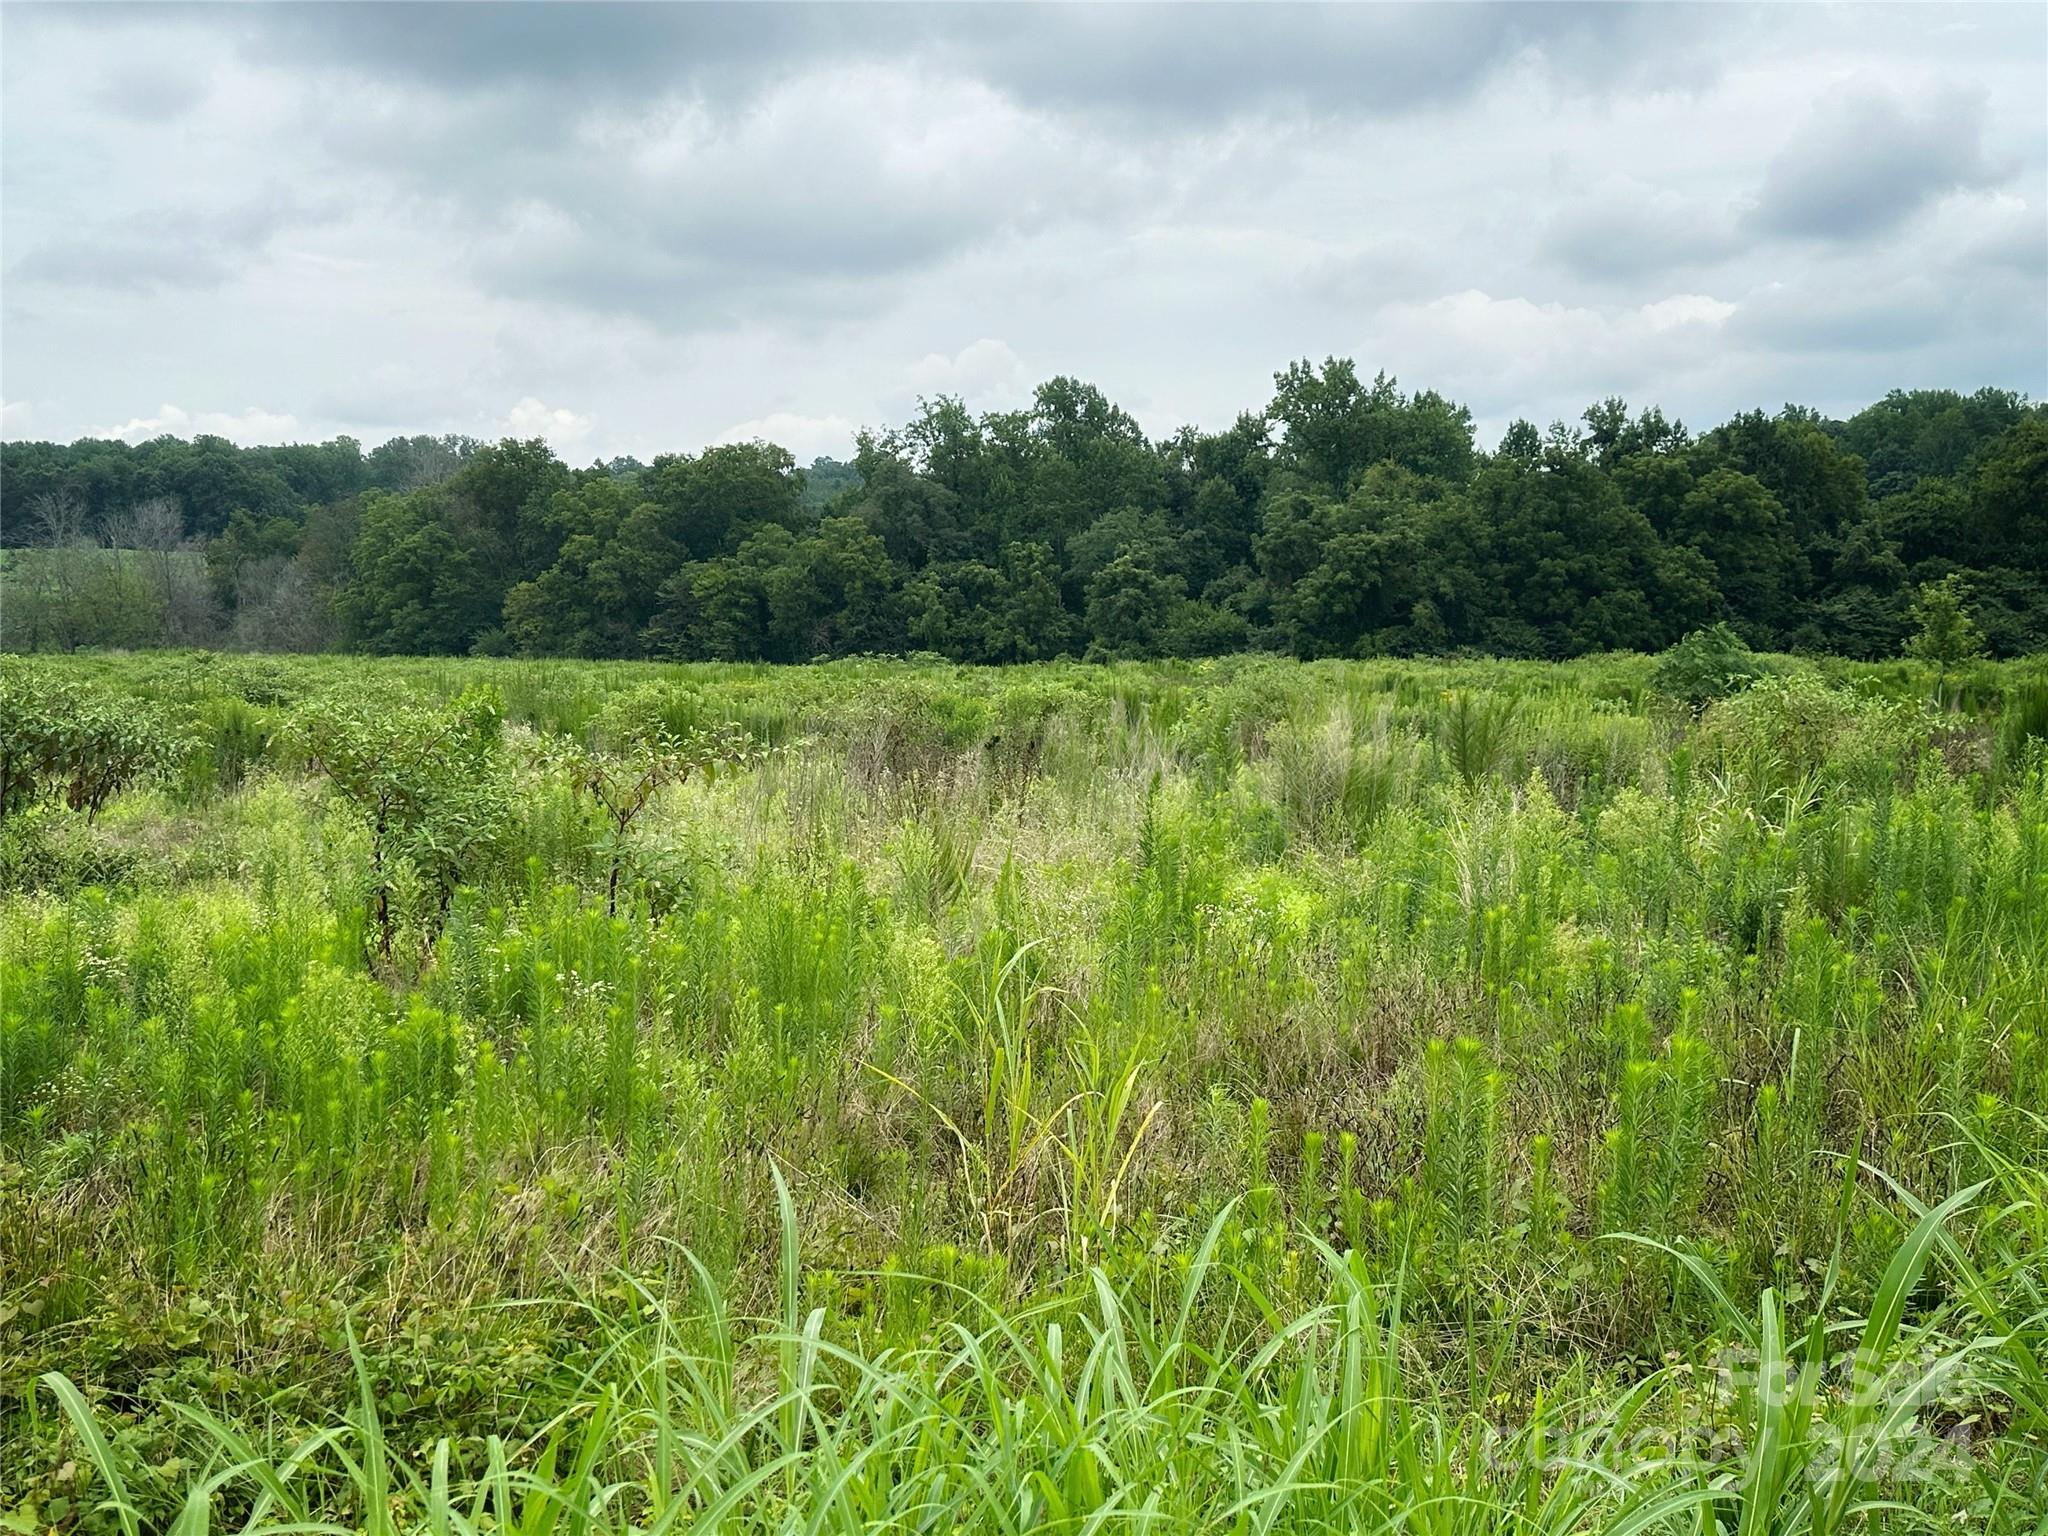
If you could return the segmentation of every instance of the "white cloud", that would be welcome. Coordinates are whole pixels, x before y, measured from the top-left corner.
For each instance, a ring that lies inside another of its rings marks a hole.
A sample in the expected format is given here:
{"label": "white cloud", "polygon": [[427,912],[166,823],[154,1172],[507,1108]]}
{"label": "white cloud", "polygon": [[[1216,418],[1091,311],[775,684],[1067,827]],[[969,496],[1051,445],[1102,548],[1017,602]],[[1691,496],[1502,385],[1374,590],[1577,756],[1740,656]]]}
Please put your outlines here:
{"label": "white cloud", "polygon": [[1005,341],[982,337],[949,356],[933,351],[907,370],[906,381],[913,392],[919,396],[957,395],[976,410],[999,409],[1019,404],[1028,397],[1034,382],[1027,374],[1023,362]]}
{"label": "white cloud", "polygon": [[524,440],[538,438],[545,440],[557,453],[567,455],[577,451],[591,435],[596,422],[592,416],[565,408],[551,407],[532,395],[519,400],[502,420],[495,434]]}
{"label": "white cloud", "polygon": [[307,437],[296,416],[252,406],[237,414],[220,411],[191,411],[169,402],[162,404],[153,416],[132,418],[122,424],[97,428],[88,435],[139,443],[163,435],[186,437],[216,435],[244,445],[298,441]]}
{"label": "white cloud", "polygon": [[1384,314],[1379,337],[1405,380],[1426,383],[1472,405],[1482,440],[1492,440],[1513,416],[1572,419],[1589,402],[1615,392],[1646,402],[1666,400],[1673,381],[1685,381],[1712,363],[1723,347],[1723,329],[1740,310],[1736,303],[1698,294],[1679,294],[1636,306],[1576,306],[1467,290],[1420,304],[1393,305]]}
{"label": "white cloud", "polygon": [[851,455],[858,424],[843,415],[811,416],[789,412],[774,412],[732,426],[719,433],[714,441],[723,445],[761,440],[771,442],[788,449],[800,465],[807,465],[814,457],[825,456],[844,459]]}
{"label": "white cloud", "polygon": [[1639,345],[1648,338],[1688,331],[1705,337],[1737,311],[1737,304],[1698,294],[1678,294],[1638,306],[1611,308],[1533,302],[1524,296],[1496,298],[1481,290],[1465,290],[1421,304],[1396,304],[1386,311],[1389,335],[1437,343],[1448,354],[1462,354],[1478,366],[1553,363]]}
{"label": "white cloud", "polygon": [[28,429],[28,425],[33,413],[33,402],[26,400],[0,400],[0,440],[18,440]]}
{"label": "white cloud", "polygon": [[1654,333],[1690,325],[1718,326],[1735,313],[1738,307],[1735,303],[1700,294],[1680,294],[1642,306],[1638,313],[1643,324]]}

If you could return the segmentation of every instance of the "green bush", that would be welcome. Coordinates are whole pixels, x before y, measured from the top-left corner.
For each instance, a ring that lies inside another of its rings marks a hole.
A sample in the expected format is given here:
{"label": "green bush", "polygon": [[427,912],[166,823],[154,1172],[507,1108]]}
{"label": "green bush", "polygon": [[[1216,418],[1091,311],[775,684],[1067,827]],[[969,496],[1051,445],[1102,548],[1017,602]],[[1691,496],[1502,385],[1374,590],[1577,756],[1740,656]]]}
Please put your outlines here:
{"label": "green bush", "polygon": [[56,803],[36,804],[0,823],[0,890],[40,892],[65,896],[89,887],[119,887],[136,878],[144,863],[138,850],[117,840]]}
{"label": "green bush", "polygon": [[395,895],[416,880],[423,898],[422,923],[429,937],[439,927],[456,888],[509,832],[511,785],[502,746],[502,703],[493,691],[467,691],[447,706],[412,705],[363,694],[336,694],[307,707],[293,720],[293,740],[297,749],[353,808],[370,833],[369,899],[382,954],[390,959],[400,918]]}
{"label": "green bush", "polygon": [[175,754],[180,741],[160,707],[92,685],[59,680],[25,664],[0,665],[0,817],[10,816],[50,797],[93,820],[116,791],[160,770]]}
{"label": "green bush", "polygon": [[1708,629],[1695,630],[1661,654],[1651,675],[1650,686],[1655,693],[1698,709],[1713,700],[1729,696],[1770,675],[1770,669],[1727,624],[1719,622]]}

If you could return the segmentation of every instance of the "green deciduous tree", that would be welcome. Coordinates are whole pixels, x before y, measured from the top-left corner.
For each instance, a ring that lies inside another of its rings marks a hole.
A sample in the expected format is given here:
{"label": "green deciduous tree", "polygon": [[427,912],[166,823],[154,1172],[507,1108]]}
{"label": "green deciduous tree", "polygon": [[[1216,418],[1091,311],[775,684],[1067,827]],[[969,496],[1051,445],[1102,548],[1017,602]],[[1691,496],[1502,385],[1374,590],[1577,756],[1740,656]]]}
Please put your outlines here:
{"label": "green deciduous tree", "polygon": [[[1463,406],[1336,358],[1284,368],[1266,405],[1213,432],[1187,427],[1155,443],[1131,413],[1081,379],[1053,377],[1022,408],[978,414],[954,396],[922,400],[902,425],[860,433],[852,463],[822,458],[801,472],[783,448],[757,441],[567,469],[542,442],[396,437],[368,453],[352,438],[245,450],[221,438],[7,444],[0,467],[0,543],[24,550],[0,569],[4,642],[27,649],[180,643],[412,653],[801,659],[917,646],[984,662],[1085,651],[1191,654],[1242,645],[1324,656],[1469,648],[1536,657],[1659,644],[1720,618],[1757,643],[1870,657],[1897,650],[1911,587],[1956,572],[1970,584],[1986,648],[2004,657],[2048,643],[2048,411],[2007,390],[1897,392],[1843,422],[1800,407],[1743,413],[1697,437],[1661,411],[1610,397],[1545,430],[1519,419],[1482,455]],[[44,531],[37,507],[69,508],[57,537]]]}
{"label": "green deciduous tree", "polygon": [[1775,644],[1794,616],[1796,597],[1805,584],[1805,565],[1784,509],[1766,487],[1754,477],[1728,467],[1718,467],[1700,477],[1686,494],[1666,532],[1671,540],[1696,550],[1712,568],[1714,581],[1736,625],[1764,643]]}
{"label": "green deciduous tree", "polygon": [[1937,666],[1936,699],[1943,700],[1948,673],[1956,666],[1983,654],[1983,638],[1968,609],[1969,591],[1961,578],[1952,573],[1939,581],[1923,584],[1909,614],[1917,628],[1906,644],[1907,655]]}
{"label": "green deciduous tree", "polygon": [[1160,654],[1163,642],[1187,597],[1184,579],[1161,571],[1142,554],[1123,554],[1098,571],[1088,584],[1086,619],[1092,638],[1092,651],[1107,657],[1142,657]]}

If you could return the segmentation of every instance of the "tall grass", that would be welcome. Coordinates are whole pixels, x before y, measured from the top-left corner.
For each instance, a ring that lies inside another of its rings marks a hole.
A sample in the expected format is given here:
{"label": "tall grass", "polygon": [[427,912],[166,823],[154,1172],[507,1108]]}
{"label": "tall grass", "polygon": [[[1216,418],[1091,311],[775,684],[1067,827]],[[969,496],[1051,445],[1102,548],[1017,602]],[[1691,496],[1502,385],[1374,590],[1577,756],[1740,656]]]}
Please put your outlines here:
{"label": "tall grass", "polygon": [[[191,750],[86,818],[42,805],[0,824],[0,1501],[16,1528],[660,1529],[1805,1531],[2033,1528],[2048,1473],[2048,1217],[2048,759],[2022,742],[2027,668],[1987,669],[1985,718],[1923,716],[1914,676],[1807,670],[1694,715],[1644,694],[1641,662],[924,668],[894,662],[772,669],[142,657],[63,662],[71,680],[189,714]],[[437,709],[483,685],[504,701],[499,824],[454,866],[392,850],[293,757],[291,722],[336,688]],[[570,785],[658,727],[753,743],[729,772],[651,784],[624,824]]]}
{"label": "tall grass", "polygon": [[[1753,1315],[1736,1310],[1706,1270],[1744,1357],[1726,1367],[1728,1439],[1673,1445],[1651,1430],[1657,1408],[1684,1391],[1681,1374],[1663,1371],[1603,1400],[1576,1374],[1538,1394],[1515,1424],[1456,1408],[1413,1364],[1400,1280],[1313,1240],[1315,1302],[1283,1317],[1221,1255],[1231,1212],[1218,1215],[1177,1272],[1122,1286],[1096,1268],[1069,1295],[1011,1312],[989,1306],[916,1348],[868,1353],[829,1341],[822,1307],[805,1311],[795,1206],[778,1177],[780,1316],[744,1322],[700,1265],[694,1309],[684,1315],[644,1286],[629,1293],[637,1307],[592,1306],[603,1349],[571,1406],[518,1444],[490,1435],[462,1471],[463,1448],[446,1436],[411,1451],[391,1444],[368,1363],[350,1340],[357,1399],[345,1421],[271,1454],[201,1407],[180,1408],[205,1458],[172,1522],[175,1530],[324,1528],[323,1515],[372,1531],[944,1530],[1433,1531],[1713,1530],[1829,1533],[1911,1512],[1899,1495],[1932,1481],[1940,1498],[1974,1493],[1952,1465],[1900,1464],[1901,1433],[1959,1363],[2002,1342],[1984,1335],[1953,1346],[1934,1320],[1904,1325],[1910,1297],[1976,1186],[1923,1213],[1897,1249],[1855,1341],[1847,1390],[1827,1390],[1830,1328],[1818,1311],[1803,1336],[1788,1335],[1782,1297],[1766,1289]],[[43,1382],[78,1438],[123,1531],[141,1528],[133,1476],[78,1387],[54,1371]],[[1995,1494],[1976,1510],[1992,1529],[2023,1529],[2025,1490]]]}

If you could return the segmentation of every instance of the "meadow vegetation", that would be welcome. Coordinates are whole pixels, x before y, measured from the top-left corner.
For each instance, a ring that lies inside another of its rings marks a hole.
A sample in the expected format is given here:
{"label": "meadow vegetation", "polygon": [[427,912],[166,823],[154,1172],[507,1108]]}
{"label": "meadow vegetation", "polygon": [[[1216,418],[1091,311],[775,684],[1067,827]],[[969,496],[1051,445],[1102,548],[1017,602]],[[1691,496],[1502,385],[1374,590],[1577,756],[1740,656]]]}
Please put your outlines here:
{"label": "meadow vegetation", "polygon": [[1794,662],[1709,631],[1667,654],[1553,662],[1228,660],[991,668],[867,660],[811,667],[151,654],[0,660],[0,1527],[25,1531],[1590,1532],[2040,1531],[2048,1496],[2048,673],[2039,661]]}

